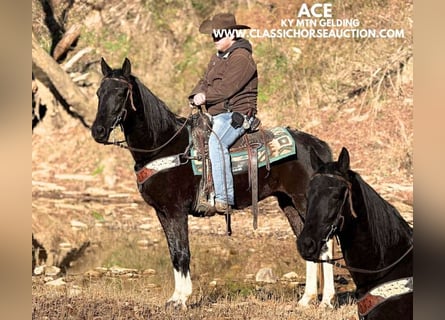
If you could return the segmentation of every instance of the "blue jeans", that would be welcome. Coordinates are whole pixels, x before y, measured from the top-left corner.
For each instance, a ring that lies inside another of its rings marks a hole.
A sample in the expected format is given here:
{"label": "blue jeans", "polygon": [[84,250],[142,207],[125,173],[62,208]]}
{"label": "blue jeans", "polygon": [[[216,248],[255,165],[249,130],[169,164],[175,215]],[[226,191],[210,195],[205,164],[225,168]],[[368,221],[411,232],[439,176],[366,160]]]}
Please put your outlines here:
{"label": "blue jeans", "polygon": [[229,147],[246,131],[242,126],[236,129],[231,126],[231,121],[232,113],[228,112],[213,116],[213,131],[210,136],[209,141],[209,155],[211,163],[215,194],[215,200],[221,202],[226,202],[230,205],[234,205],[234,196],[233,179],[231,165],[231,161],[229,151]]}

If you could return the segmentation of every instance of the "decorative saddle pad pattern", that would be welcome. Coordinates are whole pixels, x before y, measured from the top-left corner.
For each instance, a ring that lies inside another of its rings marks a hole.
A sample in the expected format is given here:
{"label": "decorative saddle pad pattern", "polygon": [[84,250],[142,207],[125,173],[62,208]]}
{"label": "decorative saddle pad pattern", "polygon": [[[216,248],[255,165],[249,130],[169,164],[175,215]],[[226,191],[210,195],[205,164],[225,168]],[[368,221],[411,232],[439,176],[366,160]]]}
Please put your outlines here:
{"label": "decorative saddle pad pattern", "polygon": [[[262,167],[266,165],[267,161],[267,155],[268,155],[270,163],[277,161],[292,155],[296,154],[295,142],[288,130],[284,127],[278,127],[268,130],[273,133],[274,137],[270,142],[262,146],[258,150],[258,167]],[[247,150],[243,150],[230,153],[232,166],[232,170],[233,174],[238,174],[247,172],[248,166],[248,155]],[[192,167],[195,175],[202,175],[202,160],[192,160]],[[197,156],[197,150],[192,146],[191,153],[192,156]]]}

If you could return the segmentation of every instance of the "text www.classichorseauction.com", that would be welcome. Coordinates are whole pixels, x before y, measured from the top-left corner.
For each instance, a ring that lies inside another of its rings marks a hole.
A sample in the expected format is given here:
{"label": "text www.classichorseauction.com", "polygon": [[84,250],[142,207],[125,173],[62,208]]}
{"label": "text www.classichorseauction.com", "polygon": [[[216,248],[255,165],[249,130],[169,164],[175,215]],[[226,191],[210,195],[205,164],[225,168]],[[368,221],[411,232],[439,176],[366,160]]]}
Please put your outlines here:
{"label": "text www.classichorseauction.com", "polygon": [[332,3],[316,3],[309,7],[306,3],[303,3],[297,14],[297,18],[284,18],[280,19],[280,24],[278,28],[264,29],[258,29],[254,28],[246,30],[244,29],[229,30],[225,29],[214,29],[213,33],[215,37],[219,37],[232,36],[244,38],[347,38],[380,38],[384,39],[401,38],[405,37],[404,29],[385,29],[361,28],[359,19],[352,18],[348,19],[334,19],[332,13]]}

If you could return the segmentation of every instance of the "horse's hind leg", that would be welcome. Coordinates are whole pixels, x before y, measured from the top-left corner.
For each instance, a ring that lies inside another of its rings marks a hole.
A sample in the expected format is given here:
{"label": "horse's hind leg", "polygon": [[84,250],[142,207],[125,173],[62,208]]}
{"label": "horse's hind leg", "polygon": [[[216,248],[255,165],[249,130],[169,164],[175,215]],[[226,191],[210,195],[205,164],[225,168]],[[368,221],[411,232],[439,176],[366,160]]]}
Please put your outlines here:
{"label": "horse's hind leg", "polygon": [[188,233],[187,214],[180,216],[170,217],[166,214],[157,212],[161,224],[165,234],[173,266],[175,285],[175,289],[173,294],[167,302],[167,307],[171,306],[175,308],[179,308],[186,309],[186,302],[192,291],[192,283],[190,275],[190,255]]}

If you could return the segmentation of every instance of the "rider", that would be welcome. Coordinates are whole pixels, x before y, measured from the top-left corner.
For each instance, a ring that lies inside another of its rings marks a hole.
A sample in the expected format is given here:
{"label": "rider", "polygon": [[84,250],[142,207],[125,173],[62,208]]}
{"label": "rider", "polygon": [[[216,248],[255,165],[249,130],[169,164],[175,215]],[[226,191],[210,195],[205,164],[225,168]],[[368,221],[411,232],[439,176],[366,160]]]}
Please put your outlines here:
{"label": "rider", "polygon": [[215,193],[215,211],[220,213],[225,212],[228,207],[234,205],[234,198],[233,179],[229,152],[229,148],[249,127],[257,111],[257,96],[258,78],[256,64],[252,56],[252,47],[249,41],[241,37],[241,29],[250,29],[250,27],[237,24],[234,15],[230,13],[220,13],[202,23],[199,28],[200,33],[211,34],[217,51],[211,58],[204,76],[195,87],[189,97],[191,106],[204,106],[212,117],[213,126],[209,141],[209,155],[212,166],[212,171]]}

